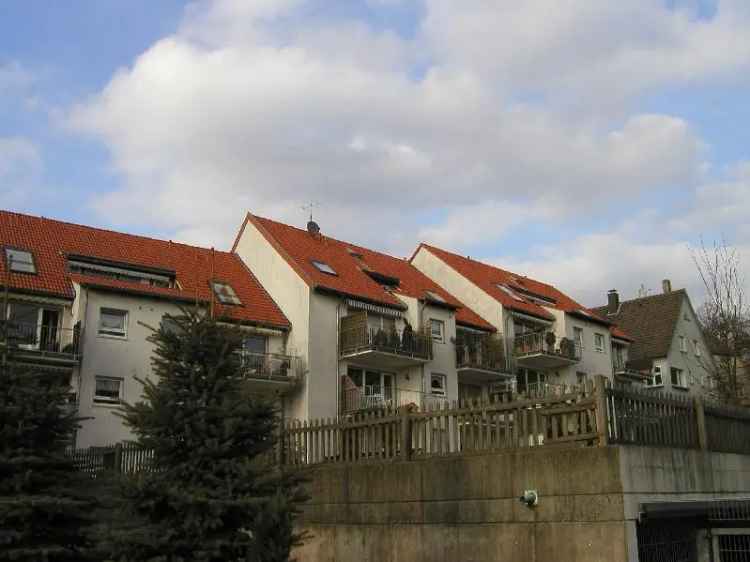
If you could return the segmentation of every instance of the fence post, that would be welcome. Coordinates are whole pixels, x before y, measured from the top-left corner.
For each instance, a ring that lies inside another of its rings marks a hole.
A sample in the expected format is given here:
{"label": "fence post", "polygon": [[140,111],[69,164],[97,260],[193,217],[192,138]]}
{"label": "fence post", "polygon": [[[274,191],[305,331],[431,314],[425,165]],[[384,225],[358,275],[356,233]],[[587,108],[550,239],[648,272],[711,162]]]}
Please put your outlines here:
{"label": "fence post", "polygon": [[608,446],[608,428],[607,405],[607,398],[605,382],[606,378],[602,375],[595,375],[594,380],[595,412],[599,446]]}
{"label": "fence post", "polygon": [[700,450],[708,450],[708,439],[706,425],[704,405],[702,400],[698,397],[694,397],[693,401],[697,430],[698,446]]}
{"label": "fence post", "polygon": [[401,415],[401,454],[402,460],[409,460],[411,456],[412,442],[411,418],[409,414],[408,408],[403,408]]}
{"label": "fence post", "polygon": [[122,473],[122,443],[116,443],[114,447],[114,473]]}
{"label": "fence post", "polygon": [[283,466],[285,463],[285,442],[284,444],[286,434],[285,429],[285,424],[283,419],[280,419],[278,423],[277,446],[277,450],[276,459],[279,466]]}

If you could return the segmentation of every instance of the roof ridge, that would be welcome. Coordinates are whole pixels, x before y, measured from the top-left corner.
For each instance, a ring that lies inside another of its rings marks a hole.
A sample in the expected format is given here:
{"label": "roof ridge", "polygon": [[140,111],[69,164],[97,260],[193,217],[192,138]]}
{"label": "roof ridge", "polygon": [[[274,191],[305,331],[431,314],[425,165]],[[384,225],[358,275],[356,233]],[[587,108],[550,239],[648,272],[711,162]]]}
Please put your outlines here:
{"label": "roof ridge", "polygon": [[[657,293],[652,295],[648,295],[627,300],[620,301],[620,307],[624,304],[628,304],[649,299],[663,298],[671,296],[677,294],[683,294],[687,295],[687,291],[686,288],[682,288],[673,290],[668,293]],[[606,304],[594,308],[602,308],[607,306]]]}
{"label": "roof ridge", "polygon": [[109,228],[105,228],[86,225],[70,221],[66,221],[47,217],[34,215],[7,210],[0,209],[0,214],[3,214],[49,222],[80,228],[87,230],[136,238],[169,244],[173,244],[189,248],[201,250],[208,252],[213,250],[214,252],[229,255],[233,255],[232,251],[218,250],[214,248],[202,246],[166,239],[119,231]]}

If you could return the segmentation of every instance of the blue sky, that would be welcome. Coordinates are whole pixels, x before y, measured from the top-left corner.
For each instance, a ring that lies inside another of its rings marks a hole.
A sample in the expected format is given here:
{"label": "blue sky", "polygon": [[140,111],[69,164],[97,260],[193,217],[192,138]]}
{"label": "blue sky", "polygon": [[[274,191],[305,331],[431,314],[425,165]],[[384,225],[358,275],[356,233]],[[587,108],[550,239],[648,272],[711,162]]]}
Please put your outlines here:
{"label": "blue sky", "polygon": [[4,2],[0,19],[0,193],[4,208],[208,245],[227,246],[246,209],[300,225],[305,218],[300,206],[311,199],[320,203],[316,212],[325,232],[405,256],[422,239],[559,284],[592,305],[612,286],[631,297],[641,284],[655,289],[663,276],[699,292],[688,249],[701,237],[711,240],[723,236],[745,253],[750,244],[747,214],[750,209],[750,108],[746,103],[750,71],[750,7],[740,0],[634,0],[630,2],[583,0],[552,8],[545,2],[414,0],[220,0],[190,4],[178,0],[76,1],[55,3],[31,0]]}

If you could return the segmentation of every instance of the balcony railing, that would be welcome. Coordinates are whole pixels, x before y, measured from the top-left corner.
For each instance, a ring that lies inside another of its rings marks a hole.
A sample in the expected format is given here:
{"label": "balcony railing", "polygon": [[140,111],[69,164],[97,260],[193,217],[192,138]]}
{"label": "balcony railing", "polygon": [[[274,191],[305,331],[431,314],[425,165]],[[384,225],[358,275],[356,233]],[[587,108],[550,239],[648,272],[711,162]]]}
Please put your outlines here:
{"label": "balcony railing", "polygon": [[456,356],[456,365],[458,369],[470,369],[482,371],[509,372],[509,367],[505,351],[505,343],[502,337],[497,335],[481,334],[458,331],[455,344]]}
{"label": "balcony railing", "polygon": [[581,356],[581,348],[571,339],[564,337],[558,337],[552,332],[533,332],[516,336],[514,340],[514,355],[518,358],[533,355],[544,355],[557,357],[574,362],[580,360]]}
{"label": "balcony railing", "polygon": [[408,408],[424,411],[439,408],[448,401],[446,397],[417,390],[375,386],[348,388],[343,390],[342,401],[342,413],[349,413],[368,410]]}
{"label": "balcony railing", "polygon": [[78,361],[80,358],[81,344],[80,329],[78,324],[72,329],[59,328],[58,326],[7,321],[8,322],[0,322],[0,343],[5,343],[11,353],[28,359],[35,358],[47,360],[70,361]]}
{"label": "balcony railing", "polygon": [[340,355],[346,356],[368,352],[377,352],[390,354],[422,360],[430,360],[432,350],[432,341],[431,336],[409,330],[389,330],[377,329],[366,326],[361,326],[355,328],[342,330],[340,334]]}
{"label": "balcony railing", "polygon": [[243,372],[246,378],[251,379],[280,380],[280,381],[296,379],[300,373],[300,358],[298,357],[281,354],[265,353],[257,353],[245,351],[239,351],[239,355]]}

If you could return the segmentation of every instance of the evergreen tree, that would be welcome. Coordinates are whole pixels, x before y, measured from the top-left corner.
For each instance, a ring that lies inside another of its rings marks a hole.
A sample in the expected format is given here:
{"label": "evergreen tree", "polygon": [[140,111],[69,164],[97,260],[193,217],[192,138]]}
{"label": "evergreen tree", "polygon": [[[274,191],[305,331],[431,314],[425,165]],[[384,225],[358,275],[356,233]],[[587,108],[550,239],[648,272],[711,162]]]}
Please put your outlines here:
{"label": "evergreen tree", "polygon": [[139,444],[154,451],[153,471],[140,473],[128,480],[125,486],[126,521],[130,524],[114,532],[113,557],[121,561],[223,561],[272,562],[288,560],[290,549],[301,538],[292,531],[295,506],[304,499],[297,477],[283,472],[269,461],[276,441],[276,413],[272,403],[249,395],[244,387],[241,365],[237,354],[243,336],[239,329],[221,325],[196,313],[190,312],[162,325],[150,339],[155,345],[152,380],[142,380],[144,401],[124,407],[123,417],[137,436]]}
{"label": "evergreen tree", "polygon": [[65,455],[65,448],[70,444],[79,419],[69,404],[69,374],[15,364],[5,356],[0,364],[0,560],[39,562],[77,561],[85,560],[88,549],[87,530],[91,521],[89,517],[93,503],[83,492],[91,480],[77,471],[71,458]]}

